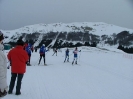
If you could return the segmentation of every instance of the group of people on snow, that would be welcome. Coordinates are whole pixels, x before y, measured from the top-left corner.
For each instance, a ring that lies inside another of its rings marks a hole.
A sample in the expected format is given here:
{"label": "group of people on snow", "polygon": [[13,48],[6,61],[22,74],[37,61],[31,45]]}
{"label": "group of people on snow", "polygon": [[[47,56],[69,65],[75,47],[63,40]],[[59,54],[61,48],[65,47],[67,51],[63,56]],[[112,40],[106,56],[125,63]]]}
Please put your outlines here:
{"label": "group of people on snow", "polygon": [[[24,42],[22,40],[18,40],[16,44],[16,47],[10,50],[8,54],[7,55],[6,57],[4,53],[3,50],[4,52],[4,47],[2,43],[4,39],[3,33],[0,30],[0,98],[3,97],[8,94],[12,94],[13,92],[13,91],[15,84],[16,78],[17,80],[16,89],[16,93],[14,94],[19,95],[21,94],[21,84],[24,74],[26,71],[26,64],[29,59],[29,57],[27,53],[24,49]],[[11,78],[10,83],[8,88],[7,81],[7,59],[9,60],[8,63],[10,62],[11,66]]]}
{"label": "group of people on snow", "polygon": [[[11,68],[11,78],[9,87],[8,89],[7,80],[7,62],[6,57],[3,52],[4,48],[3,44],[2,43],[4,39],[3,33],[0,30],[0,97],[2,97],[6,95],[7,93],[12,95],[15,84],[16,79],[17,79],[16,90],[16,95],[20,95],[21,93],[21,84],[24,74],[26,71],[26,65],[28,66],[32,65],[30,63],[31,55],[34,49],[32,45],[29,43],[24,43],[24,41],[20,39],[18,40],[17,40],[15,48],[11,49],[7,55],[7,60],[8,58]],[[44,43],[40,48],[39,52],[40,56],[38,64],[39,65],[41,61],[41,60],[43,56],[44,65],[46,65],[45,60],[46,52],[50,50],[47,50]],[[74,56],[74,60],[72,61],[72,65],[75,61],[75,64],[77,64],[78,52],[79,52],[82,50],[78,51],[77,46],[73,52]],[[69,49],[67,48],[65,52],[65,58],[64,62],[69,62]],[[53,56],[55,53],[57,57],[57,49],[58,48],[54,49],[54,54],[51,56]],[[35,49],[35,52],[37,52],[37,46]]]}
{"label": "group of people on snow", "polygon": [[[77,48],[77,46],[73,52],[74,56],[74,58],[72,62],[73,65],[75,61],[75,64],[77,64],[78,54],[78,52],[82,52],[80,51],[82,50],[79,51]],[[66,62],[66,59],[68,63],[69,61],[69,49],[67,47],[67,50],[65,52],[65,58],[64,62]]]}

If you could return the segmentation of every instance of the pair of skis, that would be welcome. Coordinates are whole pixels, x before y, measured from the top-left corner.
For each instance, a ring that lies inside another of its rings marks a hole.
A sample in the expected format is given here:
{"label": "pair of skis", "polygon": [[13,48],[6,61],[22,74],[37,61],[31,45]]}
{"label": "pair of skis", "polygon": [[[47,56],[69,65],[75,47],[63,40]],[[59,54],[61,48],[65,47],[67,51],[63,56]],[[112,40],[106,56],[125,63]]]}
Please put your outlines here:
{"label": "pair of skis", "polygon": [[[74,65],[74,61],[73,60],[72,65]],[[76,60],[75,63],[77,65],[78,65]]]}
{"label": "pair of skis", "polygon": [[[74,64],[74,60],[72,63],[72,65],[76,64],[74,65],[80,65],[76,63],[78,62],[76,60]],[[70,63],[69,61],[66,62]],[[66,61],[63,62],[65,63]]]}
{"label": "pair of skis", "polygon": [[37,65],[40,66],[48,66],[48,64],[43,64],[45,65],[39,64]]}

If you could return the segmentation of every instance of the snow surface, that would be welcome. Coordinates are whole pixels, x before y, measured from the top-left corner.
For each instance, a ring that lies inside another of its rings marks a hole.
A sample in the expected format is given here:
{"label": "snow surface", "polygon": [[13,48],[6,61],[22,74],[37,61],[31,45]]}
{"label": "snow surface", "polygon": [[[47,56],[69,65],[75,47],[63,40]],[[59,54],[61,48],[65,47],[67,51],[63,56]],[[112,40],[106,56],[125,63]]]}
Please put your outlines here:
{"label": "snow surface", "polygon": [[[39,53],[33,52],[31,58],[31,62],[32,66],[27,66],[27,70],[22,81],[21,95],[17,96],[15,94],[15,87],[13,93],[13,94],[3,97],[3,99],[133,99],[133,55],[131,54],[127,54],[117,49],[115,49],[105,48],[109,50],[106,50],[102,48],[82,47],[77,48],[82,51],[78,53],[78,65],[72,65],[71,63],[73,59],[73,55],[72,51],[75,49],[70,49],[70,62],[63,63],[65,56],[65,52],[66,48],[62,49],[61,48],[62,52],[58,52],[58,56],[52,56],[53,52],[52,48],[46,55],[46,62],[49,66],[43,66],[43,60],[40,66],[36,65],[38,64],[39,57]],[[9,69],[8,71],[7,77],[8,81],[8,85],[9,84],[11,75],[11,71]],[[8,51],[6,51],[7,55]]]}

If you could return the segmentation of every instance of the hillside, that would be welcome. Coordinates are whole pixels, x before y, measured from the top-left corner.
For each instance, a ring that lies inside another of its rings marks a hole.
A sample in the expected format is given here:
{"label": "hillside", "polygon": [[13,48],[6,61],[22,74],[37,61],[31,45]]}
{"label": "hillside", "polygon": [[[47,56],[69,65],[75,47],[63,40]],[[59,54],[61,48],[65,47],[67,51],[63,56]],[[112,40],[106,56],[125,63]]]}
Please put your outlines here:
{"label": "hillside", "polygon": [[[44,43],[47,42],[47,46],[51,44],[51,46],[54,46],[55,43],[59,43],[60,41],[61,45],[59,46],[61,46],[66,43],[71,43],[76,42],[75,44],[79,43],[83,44],[86,42],[90,43],[90,44],[94,42],[97,43],[103,43],[103,42],[110,45],[114,45],[123,44],[127,46],[131,46],[133,41],[133,30],[117,26],[114,25],[101,22],[77,22],[73,23],[66,23],[68,24],[62,23],[44,24],[37,24],[33,25],[25,26],[21,28],[13,30],[1,30],[4,34],[6,38],[4,42],[7,43],[17,42],[15,41],[20,38],[21,38],[25,41],[29,42],[29,41],[33,43],[35,47],[36,46],[39,46],[40,43]],[[48,41],[49,40],[51,41]],[[127,43],[124,43],[125,42]]]}
{"label": "hillside", "polygon": [[[16,89],[15,91],[16,87],[14,87],[13,94],[5,96],[1,99],[132,99],[133,97],[132,91],[133,89],[133,59],[132,55],[128,54],[125,53],[117,49],[108,49],[108,51],[90,47],[78,47],[78,49],[82,51],[78,53],[78,65],[72,65],[71,63],[73,60],[73,52],[74,48],[70,49],[69,58],[69,62],[64,63],[65,56],[64,56],[66,48],[62,49],[62,52],[58,52],[56,56],[52,56],[53,52],[53,50],[48,51],[46,54],[46,62],[49,66],[44,66],[43,64],[43,60],[42,58],[41,65],[38,66],[39,56],[40,58],[39,52],[33,52],[31,56],[31,62],[32,66],[27,66],[27,69],[22,81],[21,93],[23,93],[19,96],[15,96]],[[7,74],[7,78],[8,84],[9,86],[11,74],[11,70],[8,70]],[[8,51],[6,51],[7,55]]]}

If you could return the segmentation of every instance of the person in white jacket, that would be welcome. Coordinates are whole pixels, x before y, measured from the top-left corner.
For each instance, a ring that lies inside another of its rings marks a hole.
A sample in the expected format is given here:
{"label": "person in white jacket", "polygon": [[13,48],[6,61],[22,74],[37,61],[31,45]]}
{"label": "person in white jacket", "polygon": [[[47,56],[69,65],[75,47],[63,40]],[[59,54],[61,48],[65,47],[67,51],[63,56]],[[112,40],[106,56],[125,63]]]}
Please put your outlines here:
{"label": "person in white jacket", "polygon": [[2,42],[4,38],[2,33],[0,30],[0,97],[2,97],[6,95],[7,93],[8,88],[7,83],[7,61],[6,57],[3,52],[4,47],[2,43]]}

